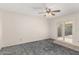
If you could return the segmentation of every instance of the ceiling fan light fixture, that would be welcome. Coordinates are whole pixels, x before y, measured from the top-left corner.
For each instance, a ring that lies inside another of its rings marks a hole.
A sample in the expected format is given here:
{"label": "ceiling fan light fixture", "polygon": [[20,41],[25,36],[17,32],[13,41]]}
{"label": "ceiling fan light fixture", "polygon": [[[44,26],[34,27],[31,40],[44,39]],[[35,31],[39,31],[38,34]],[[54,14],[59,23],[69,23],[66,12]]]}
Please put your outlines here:
{"label": "ceiling fan light fixture", "polygon": [[60,12],[60,10],[53,10],[53,11],[49,8],[45,8],[41,14],[45,13],[44,14],[44,16],[55,16],[55,13]]}
{"label": "ceiling fan light fixture", "polygon": [[51,16],[51,13],[47,14],[50,16]]}
{"label": "ceiling fan light fixture", "polygon": [[52,16],[52,14],[50,13],[45,13],[45,16]]}

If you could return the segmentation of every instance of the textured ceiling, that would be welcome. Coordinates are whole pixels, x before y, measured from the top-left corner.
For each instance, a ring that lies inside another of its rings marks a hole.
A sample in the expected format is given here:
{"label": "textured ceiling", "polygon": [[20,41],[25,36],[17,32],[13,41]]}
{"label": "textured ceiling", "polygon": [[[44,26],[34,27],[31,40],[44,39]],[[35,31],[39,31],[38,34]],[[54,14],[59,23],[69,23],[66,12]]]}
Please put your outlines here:
{"label": "textured ceiling", "polygon": [[56,10],[57,9],[61,10],[61,12],[56,14],[55,18],[57,16],[67,15],[72,13],[76,13],[79,12],[79,4],[77,3],[0,3],[0,9],[6,10],[19,13],[30,15],[40,15],[38,14],[41,10],[42,12],[42,8],[48,7],[52,9],[52,10]]}

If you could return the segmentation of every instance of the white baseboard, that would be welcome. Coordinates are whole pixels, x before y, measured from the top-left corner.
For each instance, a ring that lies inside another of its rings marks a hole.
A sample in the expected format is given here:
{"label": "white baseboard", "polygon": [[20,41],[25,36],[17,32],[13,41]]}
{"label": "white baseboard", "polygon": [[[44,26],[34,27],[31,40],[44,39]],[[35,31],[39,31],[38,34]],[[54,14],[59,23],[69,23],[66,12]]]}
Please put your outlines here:
{"label": "white baseboard", "polygon": [[2,48],[12,46],[22,44],[33,42],[43,40],[48,39],[50,37],[45,37],[43,38],[35,39],[27,41],[20,42],[12,44],[8,44],[7,46],[7,44],[2,46]]}
{"label": "white baseboard", "polygon": [[79,51],[79,46],[74,45],[63,41],[58,40],[54,40],[53,42],[60,45],[71,49],[77,51]]}

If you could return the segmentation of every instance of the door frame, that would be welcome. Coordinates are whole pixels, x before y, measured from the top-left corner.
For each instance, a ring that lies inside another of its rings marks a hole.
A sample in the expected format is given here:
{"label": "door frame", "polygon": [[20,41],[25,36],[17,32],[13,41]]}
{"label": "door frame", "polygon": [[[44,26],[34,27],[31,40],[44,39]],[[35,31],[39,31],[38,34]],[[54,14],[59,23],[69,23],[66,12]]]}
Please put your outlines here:
{"label": "door frame", "polygon": [[[66,41],[65,38],[65,22],[71,22],[72,24],[72,38],[73,38],[73,21],[71,20],[67,20],[65,21],[61,21],[57,23],[57,40],[59,40],[58,37],[58,26],[62,24],[62,38],[61,36],[62,40],[62,41]],[[72,39],[72,40],[73,40],[73,39]]]}

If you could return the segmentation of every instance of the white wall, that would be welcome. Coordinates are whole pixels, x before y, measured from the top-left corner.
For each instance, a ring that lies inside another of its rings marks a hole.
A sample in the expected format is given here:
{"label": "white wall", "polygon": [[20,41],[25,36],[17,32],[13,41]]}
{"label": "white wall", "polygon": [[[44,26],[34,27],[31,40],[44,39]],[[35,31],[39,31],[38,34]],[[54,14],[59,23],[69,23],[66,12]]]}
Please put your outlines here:
{"label": "white wall", "polygon": [[2,16],[3,14],[0,10],[0,49],[2,46]]}
{"label": "white wall", "polygon": [[56,18],[52,19],[54,18],[51,18],[49,19],[51,23],[51,38],[53,39],[57,39],[57,28],[58,24],[66,21],[72,21],[73,23],[73,38],[72,36],[73,40],[72,38],[73,44],[79,45],[79,41],[78,43],[79,39],[79,13],[77,13],[75,14],[69,15]]}
{"label": "white wall", "polygon": [[31,42],[41,40],[46,39],[50,37],[50,38],[57,39],[57,29],[58,23],[60,23],[64,21],[72,21],[74,23],[73,28],[74,26],[73,33],[73,43],[78,45],[79,44],[78,40],[79,42],[79,14],[78,13],[76,14],[69,15],[56,18],[51,18],[47,20],[46,18],[33,16],[23,15],[16,13],[8,12],[4,11],[2,12],[1,10],[0,15],[0,40],[2,41],[0,41],[2,45],[0,45],[1,46],[6,47],[4,46],[8,46],[24,43]]}
{"label": "white wall", "polygon": [[3,30],[2,35],[2,45],[3,47],[8,46],[19,44],[24,43],[35,41],[46,39],[48,38],[48,23],[46,19],[42,17],[30,16],[22,15],[17,13],[7,12],[3,12],[2,19],[2,30],[3,28],[2,32]]}

